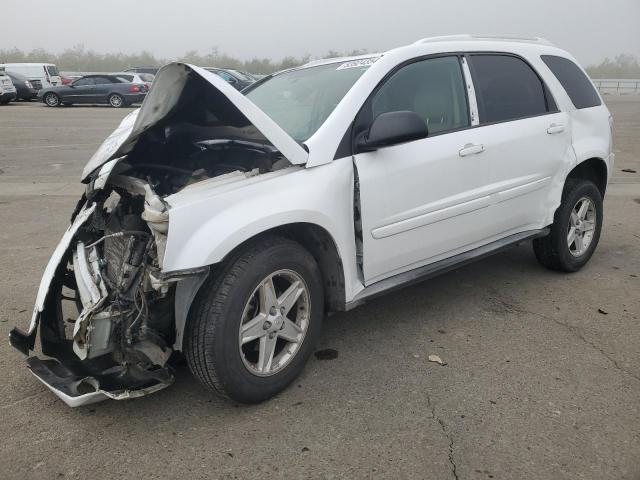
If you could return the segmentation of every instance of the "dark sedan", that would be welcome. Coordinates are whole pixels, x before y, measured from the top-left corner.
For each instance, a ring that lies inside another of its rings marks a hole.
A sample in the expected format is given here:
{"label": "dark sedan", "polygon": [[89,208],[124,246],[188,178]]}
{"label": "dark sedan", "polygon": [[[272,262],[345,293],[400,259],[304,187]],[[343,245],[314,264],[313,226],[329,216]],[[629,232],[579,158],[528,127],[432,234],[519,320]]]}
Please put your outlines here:
{"label": "dark sedan", "polygon": [[43,89],[38,93],[38,98],[48,106],[55,107],[60,105],[85,104],[107,104],[113,107],[118,108],[135,103],[141,103],[144,99],[148,90],[147,86],[143,84],[132,83],[116,75],[88,75],[78,79],[68,85],[54,87]]}
{"label": "dark sedan", "polygon": [[5,74],[10,77],[16,90],[16,99],[23,100],[30,100],[36,97],[38,93],[38,90],[32,83],[28,78],[21,74],[9,71],[5,71]]}

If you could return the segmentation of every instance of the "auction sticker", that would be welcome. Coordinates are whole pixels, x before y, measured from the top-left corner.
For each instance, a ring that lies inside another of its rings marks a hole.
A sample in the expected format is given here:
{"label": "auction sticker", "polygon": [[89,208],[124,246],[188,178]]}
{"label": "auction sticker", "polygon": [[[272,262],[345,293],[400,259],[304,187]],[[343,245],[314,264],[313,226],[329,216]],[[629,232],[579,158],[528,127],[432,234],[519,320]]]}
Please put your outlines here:
{"label": "auction sticker", "polygon": [[353,68],[368,67],[375,63],[379,57],[371,57],[373,58],[368,58],[355,60],[343,63],[335,70],[341,70]]}

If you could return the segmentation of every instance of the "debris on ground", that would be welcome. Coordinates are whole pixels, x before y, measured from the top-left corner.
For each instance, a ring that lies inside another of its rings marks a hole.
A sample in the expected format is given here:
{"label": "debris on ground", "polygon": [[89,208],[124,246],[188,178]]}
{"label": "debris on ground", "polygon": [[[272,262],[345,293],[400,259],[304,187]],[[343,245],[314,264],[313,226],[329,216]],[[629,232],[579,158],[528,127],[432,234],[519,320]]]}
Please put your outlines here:
{"label": "debris on ground", "polygon": [[608,312],[600,308],[598,308],[598,313],[605,315],[608,315]]}
{"label": "debris on ground", "polygon": [[324,350],[319,350],[314,353],[315,357],[319,360],[332,360],[337,358],[338,356],[338,351],[333,349],[322,349]]}
{"label": "debris on ground", "polygon": [[621,171],[627,173],[637,173],[637,171],[633,169],[625,168],[626,169],[622,169]]}
{"label": "debris on ground", "polygon": [[428,356],[428,359],[430,362],[437,363],[442,366],[444,366],[448,364],[442,360],[438,355],[432,354]]}

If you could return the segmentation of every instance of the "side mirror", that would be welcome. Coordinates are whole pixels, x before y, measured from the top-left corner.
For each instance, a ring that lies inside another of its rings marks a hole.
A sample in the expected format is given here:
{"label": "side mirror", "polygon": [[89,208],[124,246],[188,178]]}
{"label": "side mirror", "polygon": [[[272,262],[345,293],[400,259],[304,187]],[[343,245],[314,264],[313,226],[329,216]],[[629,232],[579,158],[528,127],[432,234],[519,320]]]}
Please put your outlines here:
{"label": "side mirror", "polygon": [[368,132],[361,136],[358,140],[356,145],[359,151],[373,151],[379,148],[424,138],[428,137],[428,131],[427,126],[423,119],[416,113],[411,111],[396,111],[383,113],[376,117]]}

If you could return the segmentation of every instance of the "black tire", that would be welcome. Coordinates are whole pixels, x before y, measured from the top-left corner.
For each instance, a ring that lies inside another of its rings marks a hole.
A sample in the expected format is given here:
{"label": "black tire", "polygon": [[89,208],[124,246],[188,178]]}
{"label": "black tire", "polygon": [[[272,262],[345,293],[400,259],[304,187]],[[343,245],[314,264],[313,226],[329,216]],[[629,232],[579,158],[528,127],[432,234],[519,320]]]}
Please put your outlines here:
{"label": "black tire", "polygon": [[43,100],[43,101],[47,106],[52,107],[56,107],[60,106],[61,102],[60,101],[60,97],[56,94],[52,92],[49,92],[44,95]]}
{"label": "black tire", "polygon": [[[299,375],[312,352],[320,333],[324,312],[324,297],[322,279],[318,266],[311,254],[296,242],[282,237],[270,236],[259,240],[240,251],[214,272],[200,290],[190,312],[185,334],[185,353],[190,370],[199,381],[218,394],[242,403],[257,403],[272,397],[284,389]],[[284,269],[293,271],[303,279],[307,287],[309,302],[308,324],[306,332],[295,354],[279,371],[268,376],[257,376],[246,366],[239,342],[239,332],[245,307],[260,283],[271,274]]]}
{"label": "black tire", "polygon": [[111,106],[115,108],[121,108],[125,106],[125,101],[122,95],[114,93],[115,94],[111,94],[108,98],[108,101]]}
{"label": "black tire", "polygon": [[[602,196],[595,184],[590,181],[578,179],[569,179],[566,184],[563,192],[561,204],[556,211],[550,234],[544,237],[533,240],[534,253],[539,262],[549,269],[566,272],[575,272],[582,268],[590,259],[597,246],[602,228],[603,216],[603,205]],[[571,214],[578,201],[584,198],[591,199],[595,208],[595,225],[593,236],[587,249],[581,254],[576,256],[571,253],[567,238],[569,230]]]}

